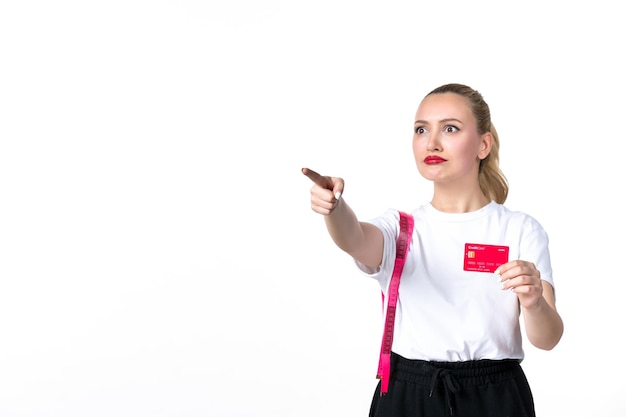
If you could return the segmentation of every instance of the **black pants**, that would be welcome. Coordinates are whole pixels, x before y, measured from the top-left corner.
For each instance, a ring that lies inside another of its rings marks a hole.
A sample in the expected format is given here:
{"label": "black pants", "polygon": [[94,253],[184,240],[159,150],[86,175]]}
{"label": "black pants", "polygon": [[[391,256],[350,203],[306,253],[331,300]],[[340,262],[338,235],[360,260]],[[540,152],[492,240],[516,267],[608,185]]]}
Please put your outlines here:
{"label": "black pants", "polygon": [[388,394],[380,397],[380,383],[375,391],[370,410],[369,417],[535,417],[534,402],[528,382],[518,360],[481,360],[461,362],[436,362],[406,359],[392,352],[391,363],[391,371]]}

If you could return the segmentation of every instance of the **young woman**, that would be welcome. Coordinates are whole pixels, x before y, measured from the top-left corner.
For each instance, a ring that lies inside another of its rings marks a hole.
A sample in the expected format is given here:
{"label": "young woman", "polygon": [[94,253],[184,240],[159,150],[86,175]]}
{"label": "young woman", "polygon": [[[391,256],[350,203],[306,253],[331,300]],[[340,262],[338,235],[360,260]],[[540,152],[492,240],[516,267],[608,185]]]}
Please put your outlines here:
{"label": "young woman", "polygon": [[[550,350],[556,346],[563,334],[563,321],[557,312],[547,234],[538,221],[523,212],[511,211],[503,205],[508,193],[508,183],[499,168],[499,138],[491,121],[489,107],[479,92],[462,84],[447,84],[432,90],[420,103],[414,121],[413,152],[419,173],[433,184],[432,200],[410,212],[414,219],[410,245],[399,288],[391,353],[391,374],[388,386],[383,393],[379,382],[371,404],[370,417],[429,417],[454,415],[461,417],[535,417],[532,393],[520,364],[524,357],[520,324],[521,314],[528,339],[536,348]],[[323,216],[328,232],[337,246],[351,256],[362,273],[377,280],[386,297],[394,267],[400,218],[399,211],[391,209],[370,221],[360,221],[342,197],[345,182],[339,177],[324,176],[304,167],[302,172],[314,182],[311,192],[311,208]]]}

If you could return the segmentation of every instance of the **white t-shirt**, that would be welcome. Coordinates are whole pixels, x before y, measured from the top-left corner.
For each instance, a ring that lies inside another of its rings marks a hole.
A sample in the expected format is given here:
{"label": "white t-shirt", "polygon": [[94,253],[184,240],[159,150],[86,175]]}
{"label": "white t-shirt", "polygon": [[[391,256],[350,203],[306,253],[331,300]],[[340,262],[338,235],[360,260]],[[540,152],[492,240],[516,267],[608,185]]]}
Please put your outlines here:
{"label": "white t-shirt", "polygon": [[[516,293],[503,289],[496,275],[491,272],[464,271],[466,253],[465,244],[508,246],[509,250],[508,260],[520,259],[534,263],[541,274],[541,278],[553,285],[552,273],[547,234],[537,221],[525,213],[512,211],[497,203],[492,202],[479,210],[467,213],[446,213],[438,211],[430,204],[423,205],[412,212],[415,220],[412,241],[400,283],[392,351],[406,358],[439,361],[462,361],[484,359],[523,359],[519,304]],[[399,233],[399,212],[391,209],[370,221],[382,231],[384,238],[383,262],[377,272],[356,263],[363,273],[379,281],[385,297],[394,266],[397,237]]]}

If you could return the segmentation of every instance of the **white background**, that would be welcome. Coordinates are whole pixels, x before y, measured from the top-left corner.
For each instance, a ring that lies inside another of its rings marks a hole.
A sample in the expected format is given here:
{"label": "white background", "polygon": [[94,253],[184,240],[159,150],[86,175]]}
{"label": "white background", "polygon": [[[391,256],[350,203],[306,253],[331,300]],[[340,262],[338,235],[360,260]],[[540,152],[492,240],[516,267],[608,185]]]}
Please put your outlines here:
{"label": "white background", "polygon": [[0,417],[170,416],[261,417],[366,416],[373,393],[382,319],[378,284],[359,275],[348,257],[332,245],[320,217],[309,208],[310,181],[299,172],[303,166],[346,179],[345,198],[363,219],[392,207],[408,210],[431,199],[431,185],[418,176],[411,152],[411,121],[420,99],[435,86],[450,82],[467,83],[485,95],[502,141],[501,165],[512,186],[507,205],[535,216],[550,234],[558,304],[567,330],[556,349],[544,353],[527,344],[524,367],[534,391],[538,416],[625,416],[623,343],[624,255],[623,185],[624,101],[624,25],[618,2],[360,1],[195,1],[191,0],[7,1],[0,2]]}

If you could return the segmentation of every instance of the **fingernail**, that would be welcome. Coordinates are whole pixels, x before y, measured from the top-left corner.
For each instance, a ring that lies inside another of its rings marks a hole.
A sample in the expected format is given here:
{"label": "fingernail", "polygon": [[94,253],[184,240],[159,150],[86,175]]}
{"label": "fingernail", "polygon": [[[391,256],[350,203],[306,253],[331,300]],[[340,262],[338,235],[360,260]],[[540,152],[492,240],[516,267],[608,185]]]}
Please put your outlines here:
{"label": "fingernail", "polygon": [[339,200],[341,196],[341,192],[336,192],[335,195],[335,199],[338,200]]}

